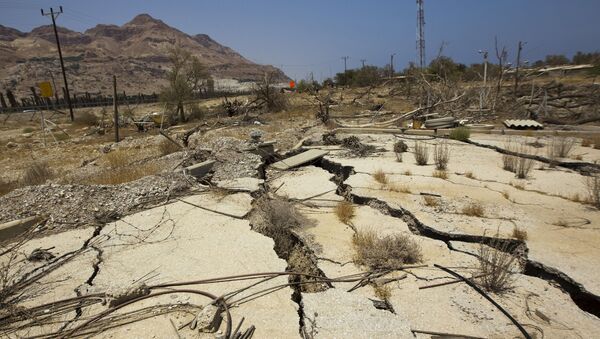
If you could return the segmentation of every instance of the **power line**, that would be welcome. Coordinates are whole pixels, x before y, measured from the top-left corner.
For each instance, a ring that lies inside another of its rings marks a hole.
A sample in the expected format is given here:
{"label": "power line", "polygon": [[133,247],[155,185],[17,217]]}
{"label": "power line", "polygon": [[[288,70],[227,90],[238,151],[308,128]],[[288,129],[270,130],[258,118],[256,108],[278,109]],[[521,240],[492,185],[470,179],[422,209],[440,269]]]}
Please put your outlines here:
{"label": "power line", "polygon": [[64,65],[60,43],[56,26],[56,19],[63,11],[62,6],[59,6],[61,12],[54,12],[52,7],[50,9],[50,13],[44,13],[44,9],[41,9],[41,14],[44,16],[50,16],[52,20],[53,28],[56,40],[60,61],[61,67],[65,88],[65,94],[69,108],[70,116],[71,121],[74,121],[74,117],[72,105],[69,90],[68,83],[65,70]]}

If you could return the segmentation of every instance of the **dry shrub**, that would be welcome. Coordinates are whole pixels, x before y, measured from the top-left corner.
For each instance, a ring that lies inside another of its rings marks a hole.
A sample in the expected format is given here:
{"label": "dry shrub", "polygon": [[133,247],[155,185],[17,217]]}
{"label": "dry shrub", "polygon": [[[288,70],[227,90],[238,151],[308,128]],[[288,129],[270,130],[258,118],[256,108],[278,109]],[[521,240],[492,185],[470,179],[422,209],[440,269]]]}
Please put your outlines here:
{"label": "dry shrub", "polygon": [[411,174],[413,173],[409,170],[406,170],[404,173],[404,175],[409,176],[413,175]]}
{"label": "dry shrub", "polygon": [[349,202],[345,201],[341,201],[343,202],[338,203],[335,208],[335,212],[338,218],[342,223],[347,224],[349,223],[351,219],[355,216],[355,208],[353,204]]}
{"label": "dry shrub", "polygon": [[447,169],[447,165],[449,161],[450,154],[447,142],[443,142],[437,146],[437,143],[434,147],[434,161],[437,170],[445,170]]}
{"label": "dry shrub", "polygon": [[465,177],[469,178],[470,179],[474,179],[476,178],[472,172],[470,171],[465,173]]}
{"label": "dry shrub", "polygon": [[554,137],[549,144],[547,150],[549,159],[562,158],[566,158],[570,153],[575,143],[575,139],[568,137]]}
{"label": "dry shrub", "polygon": [[95,114],[90,111],[85,110],[87,111],[78,112],[74,117],[75,117],[74,123],[83,126],[94,126],[98,124],[99,119]]}
{"label": "dry shrub", "polygon": [[394,143],[394,147],[393,150],[396,155],[397,159],[398,162],[402,162],[402,153],[406,152],[408,150],[408,146],[404,141],[400,140],[399,140]]}
{"label": "dry shrub", "polygon": [[508,192],[507,191],[503,191],[505,192],[502,192],[503,197],[508,200],[510,200],[510,196]]}
{"label": "dry shrub", "polygon": [[513,228],[512,237],[518,240],[524,241],[527,240],[528,236],[527,231],[521,229],[517,227],[515,227]]}
{"label": "dry shrub", "polygon": [[448,176],[447,171],[443,170],[435,170],[432,174],[433,177],[437,178],[444,179],[444,180],[448,178]]}
{"label": "dry shrub", "polygon": [[578,155],[574,156],[575,161],[576,160],[580,160],[579,161],[583,160],[583,155]]}
{"label": "dry shrub", "polygon": [[600,175],[596,174],[585,178],[585,183],[588,193],[588,198],[589,202],[597,208],[600,208]]}
{"label": "dry shrub", "polygon": [[124,150],[115,150],[105,155],[105,158],[111,168],[115,169],[119,168],[123,168],[127,166],[129,163],[130,155],[128,151]]}
{"label": "dry shrub", "polygon": [[91,177],[87,180],[87,184],[110,185],[116,185],[137,180],[143,177],[156,174],[160,171],[160,167],[155,164],[148,164],[144,165],[127,167],[118,167],[105,170],[99,174]]}
{"label": "dry shrub", "polygon": [[[514,155],[504,154],[502,155],[503,169],[515,173],[518,178],[525,179],[533,168],[534,160],[529,158],[521,157]],[[515,146],[510,140],[505,146],[506,150],[522,154],[529,154],[531,153],[529,149],[526,145]]]}
{"label": "dry shrub", "polygon": [[412,264],[422,261],[422,255],[420,246],[408,235],[404,234],[399,234],[389,235],[382,238],[379,238],[374,231],[366,230],[368,231],[360,231],[355,234],[353,238],[353,243],[356,253],[355,258],[356,264],[367,266],[372,269],[397,269],[406,264]]}
{"label": "dry shrub", "polygon": [[427,165],[429,157],[429,149],[427,145],[423,143],[419,142],[416,142],[415,145],[414,150],[414,154],[417,165],[422,166]]}
{"label": "dry shrub", "polygon": [[515,156],[506,154],[502,154],[502,157],[503,169],[510,172],[516,172],[516,167],[517,159],[519,159]]}
{"label": "dry shrub", "polygon": [[381,284],[375,284],[373,287],[375,296],[381,300],[386,301],[388,301],[392,295],[390,286],[389,285]]}
{"label": "dry shrub", "polygon": [[439,202],[439,198],[432,196],[425,195],[423,198],[425,205],[431,207],[438,207],[440,203]]}
{"label": "dry shrub", "polygon": [[384,185],[388,183],[388,179],[387,176],[383,170],[379,169],[372,174],[372,176],[374,179],[376,181]]}
{"label": "dry shrub", "polygon": [[43,161],[34,161],[26,168],[22,176],[22,183],[24,186],[39,185],[43,184],[47,181],[53,177],[53,173],[49,166],[47,162]]}
{"label": "dry shrub", "polygon": [[589,147],[594,143],[592,138],[583,138],[581,142],[581,146],[584,147]]}
{"label": "dry shrub", "polygon": [[533,168],[534,162],[532,159],[527,158],[519,157],[517,161],[516,174],[517,178],[523,179],[527,178],[530,172]]}
{"label": "dry shrub", "polygon": [[160,141],[158,145],[159,151],[162,156],[168,155],[176,152],[180,150],[180,149],[177,145],[165,138]]}
{"label": "dry shrub", "polygon": [[470,204],[462,208],[462,213],[468,216],[483,217],[485,214],[484,207],[479,203],[470,203]]}
{"label": "dry shrub", "polygon": [[509,242],[500,242],[500,240],[495,240],[488,246],[480,243],[479,252],[479,283],[485,290],[496,293],[500,293],[505,291],[511,289],[514,281],[514,271],[516,264],[516,258],[509,246]]}
{"label": "dry shrub", "polygon": [[361,143],[359,138],[355,136],[351,136],[346,138],[342,139],[342,146],[349,149],[352,154],[356,156],[363,157],[367,156],[372,153],[376,151],[376,146]]}
{"label": "dry shrub", "polygon": [[296,209],[292,203],[282,198],[271,199],[263,198],[258,200],[255,205],[255,214],[257,221],[253,222],[253,229],[258,232],[273,239],[275,244],[275,250],[281,257],[288,258],[292,252],[294,245],[294,241],[290,235],[291,229],[301,227],[306,221]]}

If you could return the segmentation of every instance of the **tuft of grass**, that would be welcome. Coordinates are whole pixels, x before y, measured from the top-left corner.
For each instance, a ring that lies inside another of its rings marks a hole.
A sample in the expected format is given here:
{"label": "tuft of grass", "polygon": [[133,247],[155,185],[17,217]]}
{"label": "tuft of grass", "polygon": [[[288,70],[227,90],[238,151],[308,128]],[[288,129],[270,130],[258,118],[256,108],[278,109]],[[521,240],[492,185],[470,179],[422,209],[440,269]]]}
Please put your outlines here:
{"label": "tuft of grass", "polygon": [[34,130],[35,129],[31,127],[27,127],[22,129],[22,133],[32,133]]}
{"label": "tuft of grass", "polygon": [[564,158],[568,157],[572,149],[575,144],[575,139],[568,137],[554,137],[549,144],[547,150],[549,159]]}
{"label": "tuft of grass", "polygon": [[47,162],[43,161],[35,161],[30,163],[23,173],[21,179],[23,186],[39,185],[43,184],[52,178],[54,174],[50,168]]}
{"label": "tuft of grass", "polygon": [[596,174],[585,178],[585,183],[588,193],[588,201],[595,207],[600,209],[600,175]]}
{"label": "tuft of grass", "polygon": [[422,261],[421,247],[409,235],[403,234],[399,234],[389,235],[382,238],[378,237],[375,232],[368,230],[366,231],[358,231],[353,238],[353,245],[356,252],[355,257],[356,264],[367,266],[372,269],[397,269],[406,264],[412,264]]}
{"label": "tuft of grass", "polygon": [[594,143],[592,138],[583,138],[581,142],[581,146],[584,147],[592,147],[590,146]]}
{"label": "tuft of grass", "polygon": [[406,170],[403,174],[407,176],[411,176],[412,174],[413,173],[409,170]]}
{"label": "tuft of grass", "polygon": [[434,145],[434,150],[433,154],[434,158],[434,162],[436,166],[436,169],[441,170],[446,170],[449,161],[450,155],[450,153],[447,142],[442,142],[442,143],[438,145],[439,144]]}
{"label": "tuft of grass", "polygon": [[512,288],[514,281],[514,273],[517,260],[514,249],[511,249],[509,243],[505,241],[502,243],[497,234],[494,240],[488,245],[480,244],[479,253],[479,268],[478,266],[479,283],[485,290],[496,293],[501,293]]}
{"label": "tuft of grass", "polygon": [[394,143],[394,145],[393,150],[396,155],[397,159],[398,162],[402,162],[402,153],[406,152],[408,150],[408,146],[404,141],[400,140],[399,140]]}
{"label": "tuft of grass", "polygon": [[177,145],[165,138],[163,138],[158,145],[158,148],[161,155],[164,156],[174,153],[180,150],[180,149]]}
{"label": "tuft of grass", "polygon": [[529,175],[530,172],[533,168],[534,162],[532,159],[527,158],[519,157],[517,161],[516,174],[517,178],[522,179],[526,179]]}
{"label": "tuft of grass", "polygon": [[424,195],[426,196],[423,196],[424,203],[426,206],[433,207],[438,207],[440,204],[439,198],[432,196]]}
{"label": "tuft of grass", "polygon": [[528,232],[517,227],[515,227],[513,228],[512,237],[518,240],[524,241],[527,240],[528,236]]}
{"label": "tuft of grass", "polygon": [[448,174],[447,171],[443,170],[435,170],[432,174],[433,177],[437,178],[444,179],[444,180],[448,178]]}
{"label": "tuft of grass", "polygon": [[355,215],[355,208],[353,204],[349,202],[345,201],[342,201],[336,205],[335,209],[335,213],[340,221],[345,224],[348,224]]}
{"label": "tuft of grass", "polygon": [[467,205],[463,207],[462,212],[465,215],[469,216],[482,217],[485,215],[485,211],[483,206],[479,203],[474,202]]}
{"label": "tuft of grass", "polygon": [[452,130],[449,135],[450,139],[461,141],[467,141],[470,137],[470,129],[466,127],[459,127]]}
{"label": "tuft of grass", "polygon": [[372,176],[374,179],[376,181],[384,185],[388,183],[388,179],[386,173],[381,169],[377,169],[372,175]]}
{"label": "tuft of grass", "polygon": [[375,284],[373,287],[375,296],[381,300],[385,301],[389,301],[390,298],[392,294],[391,293],[391,289],[389,285],[381,284]]}
{"label": "tuft of grass", "polygon": [[509,191],[506,191],[502,192],[503,197],[508,200],[510,200],[510,196],[508,192]]}
{"label": "tuft of grass", "polygon": [[419,142],[416,142],[415,145],[414,150],[414,154],[417,165],[422,166],[427,165],[429,157],[429,149],[427,145],[423,143]]}
{"label": "tuft of grass", "polygon": [[476,178],[472,172],[470,171],[469,171],[465,173],[465,177],[469,178],[470,179],[474,179]]}
{"label": "tuft of grass", "polygon": [[579,161],[583,160],[583,155],[579,154],[580,155],[575,155],[574,158],[575,160],[579,160]]}

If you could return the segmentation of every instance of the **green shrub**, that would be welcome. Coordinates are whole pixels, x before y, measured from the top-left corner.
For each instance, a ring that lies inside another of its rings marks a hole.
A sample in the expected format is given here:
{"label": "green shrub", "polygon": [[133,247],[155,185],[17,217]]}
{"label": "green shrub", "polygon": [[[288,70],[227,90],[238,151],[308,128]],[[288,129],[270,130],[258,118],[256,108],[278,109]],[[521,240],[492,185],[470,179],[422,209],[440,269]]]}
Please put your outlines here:
{"label": "green shrub", "polygon": [[459,127],[454,129],[450,132],[449,137],[454,140],[463,141],[467,141],[470,137],[470,129],[466,127]]}

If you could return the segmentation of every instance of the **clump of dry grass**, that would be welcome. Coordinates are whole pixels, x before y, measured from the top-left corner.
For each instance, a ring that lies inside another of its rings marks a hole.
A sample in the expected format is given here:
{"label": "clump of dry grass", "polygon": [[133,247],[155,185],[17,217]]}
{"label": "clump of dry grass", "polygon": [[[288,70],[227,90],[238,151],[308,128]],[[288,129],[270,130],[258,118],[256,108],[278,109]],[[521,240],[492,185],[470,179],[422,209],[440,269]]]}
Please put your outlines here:
{"label": "clump of dry grass", "polygon": [[450,155],[450,153],[447,142],[444,141],[438,145],[438,144],[434,145],[434,162],[437,170],[446,170],[449,161]]}
{"label": "clump of dry grass", "polygon": [[381,300],[386,301],[390,300],[391,294],[391,289],[389,285],[381,284],[375,284],[373,287],[375,296]]}
{"label": "clump of dry grass", "polygon": [[353,238],[353,243],[356,253],[355,258],[355,262],[360,265],[368,266],[372,269],[397,269],[406,264],[412,264],[422,261],[422,255],[420,246],[409,235],[401,234],[388,235],[382,238],[378,237],[374,231],[366,230],[368,231],[360,231],[355,234]]}
{"label": "clump of dry grass", "polygon": [[[479,283],[485,290],[496,293],[500,293],[508,290],[512,288],[514,281],[514,272],[516,264],[516,257],[508,242],[501,242],[501,240],[493,240],[489,246],[480,243],[479,252],[479,268],[478,266]],[[499,236],[496,233],[496,238]]]}
{"label": "clump of dry grass", "polygon": [[527,178],[530,172],[533,168],[534,162],[532,159],[527,158],[519,157],[517,161],[516,174],[517,178],[523,179]]}
{"label": "clump of dry grass", "polygon": [[524,190],[525,188],[525,186],[521,183],[510,182],[510,185],[519,190]]}
{"label": "clump of dry grass", "polygon": [[506,191],[502,192],[503,197],[508,200],[510,200],[510,196],[508,192],[509,191]]}
{"label": "clump of dry grass", "polygon": [[581,146],[584,147],[590,147],[593,143],[593,139],[591,138],[583,138],[581,142]]}
{"label": "clump of dry grass", "polygon": [[555,137],[551,139],[547,149],[549,159],[564,158],[568,157],[575,143],[575,139],[567,137]]}
{"label": "clump of dry grass", "polygon": [[597,208],[600,208],[600,175],[592,175],[585,178],[585,183],[588,193],[588,200],[591,204]]}
{"label": "clump of dry grass", "polygon": [[435,170],[432,174],[433,177],[437,178],[444,179],[444,180],[448,178],[448,174],[447,171],[443,170]]}
{"label": "clump of dry grass", "polygon": [[465,177],[469,178],[470,179],[474,179],[476,178],[474,174],[470,171],[469,171],[465,173]]}
{"label": "clump of dry grass", "polygon": [[177,145],[165,138],[159,142],[158,147],[159,151],[162,156],[168,155],[176,152],[180,150],[180,149]]}
{"label": "clump of dry grass", "polygon": [[528,236],[528,232],[517,227],[515,227],[513,228],[512,237],[518,240],[524,241],[527,240]]}
{"label": "clump of dry grass", "polygon": [[[533,159],[507,154],[502,154],[503,169],[514,173],[517,177],[522,179],[527,178],[531,170],[533,169],[534,161]],[[530,151],[526,145],[516,146],[509,140],[505,145],[505,149],[508,151],[523,154],[530,154]]]}
{"label": "clump of dry grass", "polygon": [[349,202],[345,201],[341,201],[343,202],[338,203],[335,208],[335,212],[338,218],[342,223],[347,224],[349,223],[351,219],[355,216],[355,208],[353,204]]}
{"label": "clump of dry grass", "polygon": [[258,232],[271,238],[274,240],[276,253],[284,257],[289,257],[294,247],[294,242],[290,235],[290,230],[302,226],[307,220],[300,214],[292,203],[282,198],[269,199],[265,198],[260,198],[255,204],[255,215],[257,219],[253,224],[253,229]]}
{"label": "clump of dry grass", "polygon": [[44,183],[52,178],[54,173],[53,172],[46,161],[35,161],[30,163],[23,173],[21,180],[24,186],[37,185],[45,184]]}
{"label": "clump of dry grass", "polygon": [[423,198],[425,205],[431,207],[438,207],[440,204],[439,198],[433,196],[425,195]]}
{"label": "clump of dry grass", "polygon": [[415,144],[414,151],[414,155],[417,165],[422,166],[427,165],[429,157],[429,149],[427,145],[421,142],[416,142]]}
{"label": "clump of dry grass", "polygon": [[409,170],[406,170],[403,174],[407,176],[411,176],[412,174],[413,173]]}
{"label": "clump of dry grass", "polygon": [[404,141],[400,140],[394,143],[394,147],[393,150],[396,155],[397,159],[398,162],[402,162],[402,153],[406,152],[408,150],[408,146]]}
{"label": "clump of dry grass", "polygon": [[377,169],[372,175],[372,176],[374,179],[376,181],[384,185],[388,183],[388,179],[386,173],[381,169]]}
{"label": "clump of dry grass", "polygon": [[482,217],[485,215],[485,211],[483,206],[480,203],[474,202],[463,207],[462,212],[464,214],[468,216]]}

